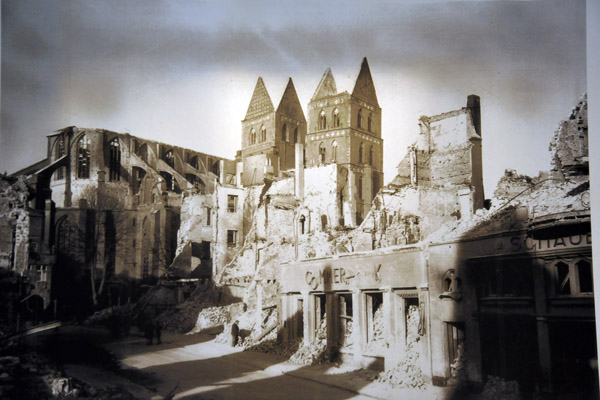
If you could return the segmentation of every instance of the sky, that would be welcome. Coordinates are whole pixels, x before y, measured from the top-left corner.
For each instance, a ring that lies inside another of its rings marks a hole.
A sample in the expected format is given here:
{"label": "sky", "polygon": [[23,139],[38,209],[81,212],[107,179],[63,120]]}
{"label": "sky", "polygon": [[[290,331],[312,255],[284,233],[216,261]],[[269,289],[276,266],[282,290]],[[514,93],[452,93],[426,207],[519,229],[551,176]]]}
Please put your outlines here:
{"label": "sky", "polygon": [[326,69],[331,67],[339,91],[352,91],[363,56],[368,59],[382,112],[385,183],[393,180],[397,166],[418,133],[418,119],[465,107],[468,94],[481,96],[484,184],[488,198],[507,167],[532,176],[551,168],[548,146],[560,121],[566,118],[586,90],[586,5],[584,1],[483,1],[426,3],[418,1],[254,1],[168,1],[148,0],[90,1],[55,1],[1,0],[1,101],[0,172],[13,172],[46,157],[46,135],[67,126],[109,129],[229,158],[241,147],[241,127],[257,78],[261,75],[276,107],[291,76],[304,111]]}

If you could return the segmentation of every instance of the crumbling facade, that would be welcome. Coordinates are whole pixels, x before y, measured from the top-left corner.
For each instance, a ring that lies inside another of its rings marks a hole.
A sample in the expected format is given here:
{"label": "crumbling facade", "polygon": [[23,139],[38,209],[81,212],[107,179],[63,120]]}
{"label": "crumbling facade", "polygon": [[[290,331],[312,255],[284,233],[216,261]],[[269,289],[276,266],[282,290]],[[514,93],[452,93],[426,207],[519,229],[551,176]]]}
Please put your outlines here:
{"label": "crumbling facade", "polygon": [[[585,99],[579,103],[568,121],[562,122],[551,145],[555,169],[534,178],[520,176],[511,171],[500,181],[493,200],[484,202],[481,169],[481,137],[478,96],[468,96],[467,107],[437,116],[421,118],[421,135],[400,164],[398,177],[380,192],[364,222],[345,239],[336,238],[350,254],[337,247],[330,257],[292,260],[281,266],[281,336],[285,339],[302,338],[306,345],[315,339],[320,326],[326,324],[328,350],[363,366],[389,369],[409,363],[436,385],[456,385],[485,382],[490,375],[518,381],[522,393],[551,392],[593,394],[597,389],[595,362],[597,355],[594,320],[587,145],[587,105]],[[417,319],[416,334],[410,334],[413,321]],[[578,344],[573,345],[575,331]]]}
{"label": "crumbling facade", "polygon": [[[56,249],[57,264],[53,271],[54,296],[66,304],[84,301],[66,296],[70,286],[80,281],[89,282],[89,274],[100,283],[91,289],[94,302],[105,288],[110,302],[117,303],[134,296],[127,284],[138,281],[150,281],[179,271],[169,268],[176,254],[182,199],[186,194],[212,194],[218,182],[235,183],[236,162],[178,147],[106,130],[69,127],[48,136],[48,151],[46,159],[14,174],[26,176],[35,189],[34,201],[37,208],[48,203],[52,214],[48,227],[48,244]],[[210,245],[200,258],[206,263],[211,263]]]}

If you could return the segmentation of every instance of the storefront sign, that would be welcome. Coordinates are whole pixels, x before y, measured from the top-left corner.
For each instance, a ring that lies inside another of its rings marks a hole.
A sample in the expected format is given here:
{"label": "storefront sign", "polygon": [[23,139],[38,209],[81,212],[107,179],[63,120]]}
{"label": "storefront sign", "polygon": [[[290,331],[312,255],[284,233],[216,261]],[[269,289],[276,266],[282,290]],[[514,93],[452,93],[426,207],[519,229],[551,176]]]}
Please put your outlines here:
{"label": "storefront sign", "polygon": [[510,238],[510,248],[512,252],[531,251],[541,251],[558,249],[564,249],[583,246],[589,246],[592,244],[591,239],[591,233],[581,234],[570,236],[547,239],[535,239],[528,237],[522,237],[516,236]]}

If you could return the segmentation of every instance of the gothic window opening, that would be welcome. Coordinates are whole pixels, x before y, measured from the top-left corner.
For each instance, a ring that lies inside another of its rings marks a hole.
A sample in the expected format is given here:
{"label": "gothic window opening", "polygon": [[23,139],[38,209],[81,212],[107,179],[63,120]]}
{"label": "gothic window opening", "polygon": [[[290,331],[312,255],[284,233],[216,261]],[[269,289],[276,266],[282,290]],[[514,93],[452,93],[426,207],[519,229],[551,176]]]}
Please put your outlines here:
{"label": "gothic window opening", "polygon": [[372,132],[372,115],[373,114],[369,113],[367,123],[368,132]]}
{"label": "gothic window opening", "polygon": [[336,162],[337,160],[337,150],[338,146],[337,141],[334,140],[332,144],[332,162]]}
{"label": "gothic window opening", "polygon": [[192,158],[191,156],[189,163],[194,169],[198,170],[199,168],[198,156],[193,156]]}
{"label": "gothic window opening", "polygon": [[[56,145],[55,158],[58,159],[65,155],[65,143],[64,136],[59,136],[57,140]],[[54,180],[59,180],[64,179],[65,175],[65,167],[61,167],[56,170],[56,171],[54,175]]]}
{"label": "gothic window opening", "polygon": [[116,181],[120,180],[121,162],[121,152],[119,139],[115,138],[110,142],[109,147],[110,151],[109,164],[109,181]]}
{"label": "gothic window opening", "polygon": [[287,130],[287,126],[285,123],[282,128],[282,138],[281,136],[282,141],[289,142],[288,132]]}
{"label": "gothic window opening", "polygon": [[84,179],[89,178],[90,174],[90,151],[89,149],[90,141],[85,134],[77,141],[77,152],[78,156],[77,163],[77,177]]}
{"label": "gothic window opening", "polygon": [[250,144],[252,145],[256,143],[256,133],[254,129],[252,129],[250,133]]}
{"label": "gothic window opening", "polygon": [[363,142],[361,142],[359,148],[359,164],[362,164],[363,162],[364,145]]}
{"label": "gothic window opening", "polygon": [[305,233],[305,225],[306,219],[304,215],[301,215],[299,219],[300,227],[300,233],[303,234]]}
{"label": "gothic window opening", "polygon": [[294,139],[294,143],[298,143],[298,129],[297,126],[294,130],[293,139]]}
{"label": "gothic window opening", "polygon": [[358,110],[357,119],[357,126],[358,128],[362,128],[362,109],[360,109]]}
{"label": "gothic window opening", "polygon": [[357,186],[358,186],[357,190],[359,199],[363,199],[363,190],[362,179],[361,177],[357,177],[358,179]]}
{"label": "gothic window opening", "polygon": [[321,110],[319,118],[319,129],[326,129],[326,112],[323,110]]}
{"label": "gothic window opening", "polygon": [[133,179],[132,184],[133,194],[138,194],[144,178],[146,173],[144,170],[138,167],[133,167],[132,170]]}
{"label": "gothic window opening", "polygon": [[163,179],[163,181],[165,184],[165,190],[168,191],[173,191],[174,189],[174,180],[172,175],[165,171],[160,171],[160,174]]}
{"label": "gothic window opening", "polygon": [[168,151],[164,153],[163,160],[172,168],[174,168],[174,155],[172,150],[168,150]]}
{"label": "gothic window opening", "polygon": [[261,126],[260,137],[260,141],[262,142],[266,141],[266,129],[263,124],[263,126]]}
{"label": "gothic window opening", "polygon": [[369,151],[369,157],[368,161],[369,165],[373,165],[373,147],[371,144]]}
{"label": "gothic window opening", "polygon": [[325,146],[323,142],[321,142],[319,146],[319,161],[321,164],[325,163],[326,151]]}
{"label": "gothic window opening", "polygon": [[337,107],[333,112],[333,126],[335,127],[339,127],[340,125],[339,109],[338,111]]}
{"label": "gothic window opening", "polygon": [[461,279],[457,275],[454,269],[449,269],[444,273],[442,285],[442,293],[438,296],[441,298],[450,298],[457,301],[462,299],[461,287],[462,283]]}

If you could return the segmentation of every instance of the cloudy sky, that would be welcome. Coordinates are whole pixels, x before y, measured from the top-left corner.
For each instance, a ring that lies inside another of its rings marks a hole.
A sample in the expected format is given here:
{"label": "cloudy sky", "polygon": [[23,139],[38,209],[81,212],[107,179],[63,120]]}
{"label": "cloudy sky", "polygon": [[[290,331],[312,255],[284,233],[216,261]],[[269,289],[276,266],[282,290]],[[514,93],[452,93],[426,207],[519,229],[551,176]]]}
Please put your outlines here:
{"label": "cloudy sky", "polygon": [[45,135],[69,125],[110,129],[231,158],[241,146],[241,125],[258,76],[262,76],[276,107],[289,77],[293,78],[301,102],[305,108],[327,66],[331,67],[339,90],[352,90],[363,56],[368,57],[383,116],[385,182],[394,178],[396,166],[417,134],[419,115],[433,115],[463,107],[469,94],[481,95],[486,196],[491,196],[496,183],[507,167],[531,175],[550,168],[549,142],[560,120],[565,119],[586,89],[585,1],[504,2],[494,1],[426,3],[414,1],[318,1],[272,2],[120,0],[116,1],[52,1],[2,0],[0,172],[13,172],[45,157]]}

